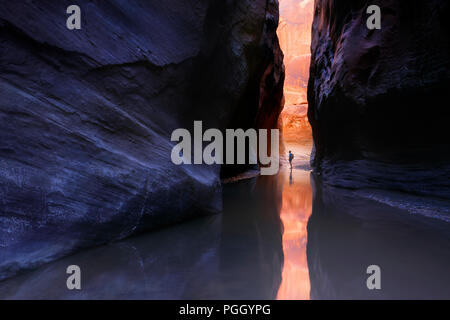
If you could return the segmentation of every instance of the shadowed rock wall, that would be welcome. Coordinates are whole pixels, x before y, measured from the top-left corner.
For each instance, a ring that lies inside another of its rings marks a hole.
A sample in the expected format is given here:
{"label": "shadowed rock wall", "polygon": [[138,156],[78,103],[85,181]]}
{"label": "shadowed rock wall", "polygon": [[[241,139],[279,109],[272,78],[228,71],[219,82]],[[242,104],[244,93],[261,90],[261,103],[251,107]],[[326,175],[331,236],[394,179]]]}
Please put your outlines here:
{"label": "shadowed rock wall", "polygon": [[0,279],[85,247],[123,238],[136,232],[162,226],[202,214],[220,212],[222,203],[219,166],[174,166],[170,159],[172,144],[169,137],[175,128],[192,129],[194,120],[202,120],[205,128],[261,127],[275,128],[281,108],[284,68],[276,34],[278,22],[278,4],[276,0],[220,1],[209,0],[127,1],[77,1],[82,11],[82,30],[70,31],[66,28],[66,8],[73,3],[69,1],[45,1],[33,2],[0,0],[0,137]]}
{"label": "shadowed rock wall", "polygon": [[[449,99],[450,76],[449,19],[450,9],[448,1],[441,0],[421,1],[374,1],[360,0],[350,1],[328,0],[315,0],[315,15],[312,32],[312,58],[308,91],[309,107],[309,118],[312,126],[315,144],[314,166],[321,171],[326,182],[339,187],[354,188],[371,187],[389,189],[449,199],[450,153],[448,134],[448,118],[447,106]],[[381,30],[369,30],[366,26],[366,8],[373,3],[381,7]]]}

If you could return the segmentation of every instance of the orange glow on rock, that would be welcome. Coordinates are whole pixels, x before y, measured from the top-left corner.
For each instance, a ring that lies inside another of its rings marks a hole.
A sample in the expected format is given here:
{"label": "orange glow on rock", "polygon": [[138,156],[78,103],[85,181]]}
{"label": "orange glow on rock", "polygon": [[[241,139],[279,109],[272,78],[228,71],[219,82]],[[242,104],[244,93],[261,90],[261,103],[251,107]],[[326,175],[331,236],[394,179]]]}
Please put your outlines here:
{"label": "orange glow on rock", "polygon": [[280,22],[277,32],[281,48],[284,54],[284,61],[286,69],[285,94],[286,105],[297,105],[307,102],[306,93],[309,75],[310,57],[311,31],[314,9],[314,0],[279,0],[280,6]]}
{"label": "orange glow on rock", "polygon": [[282,111],[281,116],[283,124],[282,128],[283,138],[284,142],[289,144],[294,143],[303,143],[312,141],[312,130],[307,116],[307,112],[308,104],[303,104],[301,105],[286,105]]}
{"label": "orange glow on rock", "polygon": [[308,166],[312,143],[312,136],[311,129],[307,116],[307,88],[309,77],[311,32],[314,10],[314,0],[279,0],[280,6],[280,23],[277,31],[281,48],[284,53],[284,61],[286,69],[286,76],[284,92],[285,100],[285,107],[281,114],[283,139],[287,150],[292,150],[295,156],[293,163],[294,170],[282,170],[280,174],[284,179],[284,186],[282,194],[282,207],[280,215],[284,227],[283,240],[284,263],[281,285],[278,292],[277,298],[283,300],[310,299],[310,286],[308,266],[306,253],[307,237],[307,223],[312,211],[312,189],[310,183],[310,172],[297,168]]}

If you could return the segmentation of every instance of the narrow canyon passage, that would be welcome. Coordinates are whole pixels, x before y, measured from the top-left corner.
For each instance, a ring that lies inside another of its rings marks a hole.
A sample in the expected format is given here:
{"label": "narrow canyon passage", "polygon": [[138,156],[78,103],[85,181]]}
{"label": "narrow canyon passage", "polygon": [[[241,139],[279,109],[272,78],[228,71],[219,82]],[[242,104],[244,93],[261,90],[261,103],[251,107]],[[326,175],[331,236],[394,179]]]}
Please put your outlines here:
{"label": "narrow canyon passage", "polygon": [[282,204],[280,215],[284,228],[283,239],[284,265],[282,275],[282,282],[276,299],[285,300],[310,298],[310,283],[306,253],[307,243],[307,223],[312,211],[312,190],[310,182],[310,172],[309,163],[312,146],[312,133],[307,117],[307,88],[309,76],[311,32],[314,10],[314,0],[280,0],[280,22],[277,32],[284,58],[286,77],[284,90],[285,106],[281,115],[283,138],[285,153],[290,151],[294,154],[293,169],[289,171],[289,165],[286,156],[282,157],[284,165],[281,170],[280,174],[285,182],[282,193]]}
{"label": "narrow canyon passage", "polygon": [[[312,192],[309,172],[307,167],[309,148],[298,145],[293,171],[289,170],[286,159],[282,158],[283,165],[278,176],[261,176],[224,185],[223,195],[224,207],[222,214],[206,217],[97,248],[84,251],[44,266],[34,271],[0,282],[0,299],[27,299],[31,298],[48,299],[142,299],[309,299],[310,288],[306,253],[307,237],[306,228],[312,205]],[[67,290],[65,286],[66,278],[65,267],[74,264],[80,266],[83,273],[82,290],[77,292]]]}
{"label": "narrow canyon passage", "polygon": [[[0,299],[7,299],[364,299],[449,298],[446,284],[450,283],[450,276],[447,269],[450,262],[450,240],[447,225],[435,219],[412,215],[407,211],[356,195],[349,191],[322,186],[319,178],[309,172],[307,161],[309,148],[301,145],[289,145],[298,152],[291,171],[282,158],[283,165],[278,176],[262,176],[224,185],[223,195],[224,207],[222,214],[205,217],[108,245],[84,251],[43,266],[34,271],[0,282]],[[372,264],[380,265],[383,271],[382,290],[373,292],[366,287],[366,267]],[[66,286],[67,275],[65,271],[68,265],[79,265],[82,271],[82,291],[68,291]]]}
{"label": "narrow canyon passage", "polygon": [[[167,224],[156,224],[153,231],[132,236],[116,242],[109,242],[123,233],[124,225],[133,230],[138,226],[134,221],[135,206],[129,205],[117,215],[107,208],[98,215],[101,222],[107,213],[116,217],[108,225],[102,242],[91,241],[90,248],[75,252],[69,249],[59,261],[53,254],[59,250],[77,248],[78,242],[67,241],[65,229],[56,234],[52,228],[59,220],[39,229],[39,238],[27,237],[11,267],[22,264],[34,270],[20,273],[0,282],[0,299],[228,299],[235,300],[280,299],[413,299],[450,298],[450,228],[447,201],[437,198],[422,198],[381,185],[370,188],[357,187],[343,188],[324,182],[324,174],[312,171],[310,164],[312,145],[311,128],[307,118],[308,104],[306,93],[309,75],[311,34],[314,0],[280,0],[280,24],[277,32],[286,64],[285,107],[281,115],[283,143],[280,172],[273,176],[249,176],[245,179],[223,184],[217,191],[196,187],[199,173],[191,166],[193,179],[179,180],[180,172],[167,170],[169,149],[159,150],[145,140],[142,144],[156,153],[141,162],[150,163],[156,158],[161,166],[159,178],[152,181],[152,186],[164,187],[157,197],[149,200],[150,205],[164,204],[158,212],[148,211],[147,218],[151,222],[168,219]],[[215,207],[219,202],[224,204],[220,213],[203,216],[185,216],[170,220],[182,203],[188,210]],[[69,291],[66,286],[68,265],[78,265],[82,272],[82,291]],[[367,286],[367,267],[378,265],[382,271],[381,290],[369,290]],[[129,181],[146,183],[144,169],[107,180],[108,186]],[[90,224],[74,230],[75,238],[85,239],[103,233]],[[337,182],[348,183],[348,172],[358,172],[361,162],[349,161],[350,170],[339,176]],[[208,89],[214,89],[224,82],[221,75],[236,74],[237,68],[223,70]],[[190,65],[182,66],[179,71],[170,69],[166,78],[184,80],[176,72],[191,73]],[[174,96],[169,91],[167,101],[185,101],[184,92],[191,90],[190,85]],[[388,166],[374,169],[368,166],[370,173],[384,174],[388,182],[392,182]],[[133,72],[106,68],[108,78]],[[0,252],[0,261],[13,256],[16,246]],[[192,112],[196,116],[211,109],[210,119],[216,119],[217,110],[209,107]],[[148,79],[148,74],[136,65],[136,79]],[[105,193],[103,201],[108,204],[118,197],[116,193]],[[20,230],[9,227],[21,224],[4,224],[15,238]],[[218,60],[215,55],[210,60],[228,66],[233,59]],[[80,192],[93,184],[90,178],[76,190]],[[172,106],[175,111],[191,111],[187,101],[184,108]],[[116,84],[120,88],[134,78],[130,76]],[[295,155],[291,169],[287,157],[289,150]],[[220,187],[220,179],[213,174],[207,176]],[[53,192],[53,201],[69,198]],[[210,94],[224,97],[222,89]],[[25,202],[19,197],[13,209]],[[169,118],[163,113],[155,122]],[[345,142],[345,136],[336,137],[337,142]],[[60,218],[56,205],[53,218]],[[247,15],[245,10],[236,10],[237,14]],[[50,263],[43,264],[43,257],[48,257]],[[155,138],[155,145],[166,146]],[[147,92],[149,88],[142,85],[140,90]],[[196,89],[206,91],[202,83]],[[223,110],[228,110],[229,104],[225,101]],[[338,167],[330,173],[342,173]],[[210,95],[202,97],[209,104]],[[363,181],[373,181],[362,174]],[[241,38],[246,41],[248,34],[244,33]],[[29,210],[39,206],[31,203]],[[95,199],[99,198],[99,193],[93,193]],[[149,26],[141,30],[153,30]],[[154,81],[159,84],[159,75]],[[146,103],[146,99],[136,101]],[[104,79],[102,74],[95,76]]]}
{"label": "narrow canyon passage", "polygon": [[[313,194],[310,182],[310,170],[309,161],[312,144],[311,130],[307,118],[306,88],[308,80],[310,31],[313,12],[313,1],[283,0],[281,4],[281,20],[278,33],[286,64],[285,109],[281,116],[283,123],[283,150],[280,172],[277,176],[262,176],[224,185],[224,209],[221,215],[203,218],[155,232],[83,252],[45,266],[35,271],[12,279],[0,284],[0,298],[89,298],[112,299],[120,298],[171,299],[310,299],[310,286],[307,257],[307,223],[312,211]],[[65,273],[61,271],[67,263],[79,265],[83,271],[83,291],[78,293],[70,293],[58,284],[65,283]],[[291,171],[286,154],[289,149],[295,154]]]}

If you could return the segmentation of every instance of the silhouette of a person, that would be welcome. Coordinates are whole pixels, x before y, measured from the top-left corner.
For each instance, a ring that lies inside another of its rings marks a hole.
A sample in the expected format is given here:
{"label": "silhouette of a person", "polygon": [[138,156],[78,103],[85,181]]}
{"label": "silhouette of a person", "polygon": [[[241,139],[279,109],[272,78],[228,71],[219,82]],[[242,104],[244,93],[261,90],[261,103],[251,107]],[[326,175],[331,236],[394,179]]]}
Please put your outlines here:
{"label": "silhouette of a person", "polygon": [[291,170],[292,168],[292,161],[294,158],[294,156],[290,150],[289,152],[289,160]]}

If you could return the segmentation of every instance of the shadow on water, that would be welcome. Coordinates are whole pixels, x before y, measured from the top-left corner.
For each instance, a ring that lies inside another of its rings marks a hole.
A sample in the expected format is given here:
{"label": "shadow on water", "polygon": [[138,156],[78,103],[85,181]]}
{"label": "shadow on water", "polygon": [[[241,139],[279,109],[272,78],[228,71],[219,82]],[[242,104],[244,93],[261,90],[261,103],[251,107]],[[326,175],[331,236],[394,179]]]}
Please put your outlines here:
{"label": "shadow on water", "polygon": [[[224,214],[199,219],[163,230],[79,253],[44,266],[32,272],[4,281],[0,283],[0,299],[275,299],[280,284],[283,262],[282,239],[282,226],[279,215],[281,203],[281,189],[277,177],[261,177],[224,186]],[[66,286],[67,275],[66,268],[70,265],[77,265],[81,267],[82,291],[69,291]]]}
{"label": "shadow on water", "polygon": [[[327,187],[321,184],[320,180],[312,175],[311,179],[314,191],[313,212],[308,224],[308,243],[307,250],[312,299],[421,299],[450,298],[450,224],[443,221],[410,214],[406,211],[398,209],[370,200],[366,200],[356,196],[352,191]],[[368,290],[366,283],[369,276],[366,271],[369,265],[378,265],[381,269],[381,290]]]}
{"label": "shadow on water", "polygon": [[[450,298],[450,223],[413,214],[358,196],[355,192],[322,185],[319,179],[307,171],[295,169],[292,171],[282,170],[278,176],[260,177],[224,185],[224,214],[202,218],[159,231],[82,252],[44,266],[36,270],[0,283],[0,299],[286,299],[381,299]],[[69,291],[66,286],[68,265],[79,265],[82,273],[82,291]],[[378,265],[381,269],[381,290],[368,290],[366,268],[371,265]]]}

